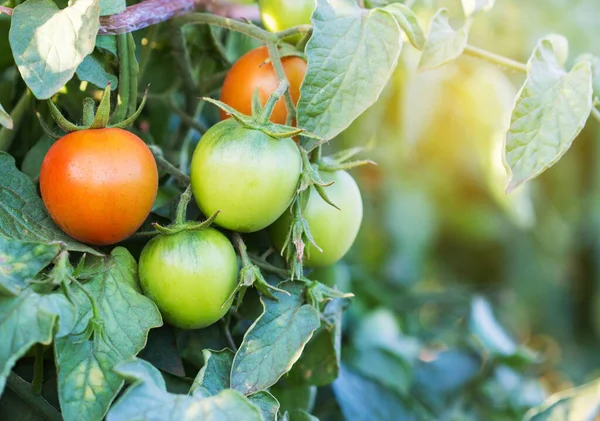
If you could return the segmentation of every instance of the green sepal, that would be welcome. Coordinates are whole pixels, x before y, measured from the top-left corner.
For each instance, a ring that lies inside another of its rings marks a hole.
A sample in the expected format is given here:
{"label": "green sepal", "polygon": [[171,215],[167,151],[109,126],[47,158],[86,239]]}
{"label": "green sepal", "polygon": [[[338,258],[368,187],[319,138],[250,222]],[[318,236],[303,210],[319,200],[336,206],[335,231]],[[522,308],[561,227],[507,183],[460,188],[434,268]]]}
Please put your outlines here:
{"label": "green sepal", "polygon": [[58,133],[53,130],[46,122],[39,112],[36,112],[36,115],[44,133],[48,136],[53,139],[59,139],[64,136],[64,134]]}
{"label": "green sepal", "polygon": [[110,105],[111,87],[110,82],[105,89],[96,113],[94,117],[92,122],[89,127],[92,129],[98,129],[107,127],[109,121],[110,115]]}
{"label": "green sepal", "polygon": [[146,103],[149,87],[149,84],[145,91],[144,95],[140,104],[136,111],[130,116],[126,119],[119,123],[111,125],[107,127],[114,128],[119,128],[123,129],[131,126],[140,115]]}
{"label": "green sepal", "polygon": [[76,131],[88,129],[88,127],[76,125],[72,123],[65,118],[57,107],[52,100],[53,99],[48,99],[47,102],[51,115],[57,124],[64,132],[69,133]]}
{"label": "green sepal", "polygon": [[94,117],[95,103],[93,99],[88,97],[84,99],[83,104],[83,125],[87,127],[91,126],[94,120]]}

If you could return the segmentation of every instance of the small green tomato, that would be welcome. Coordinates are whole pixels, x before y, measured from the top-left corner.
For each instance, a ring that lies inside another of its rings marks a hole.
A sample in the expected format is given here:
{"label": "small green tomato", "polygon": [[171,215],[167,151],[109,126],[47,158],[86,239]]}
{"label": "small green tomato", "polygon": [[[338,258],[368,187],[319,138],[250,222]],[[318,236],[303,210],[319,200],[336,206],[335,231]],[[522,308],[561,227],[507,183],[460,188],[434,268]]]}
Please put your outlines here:
{"label": "small green tomato", "polygon": [[225,315],[231,306],[231,300],[227,301],[236,287],[238,278],[238,265],[236,255],[232,245],[224,235],[211,227],[196,231],[191,230],[169,235],[159,235],[148,242],[141,254],[139,265],[139,276],[143,292],[156,303],[166,321],[174,326],[184,329],[203,328],[215,323]]}
{"label": "small green tomato", "polygon": [[[345,171],[338,171],[332,172],[320,171],[321,178],[326,182],[335,182],[331,186],[324,188],[330,200],[338,206],[341,210],[336,209],[324,201],[315,189],[311,188],[309,199],[304,214],[315,242],[323,251],[321,252],[311,244],[306,246],[310,257],[304,262],[307,267],[323,267],[331,265],[340,260],[348,251],[354,242],[357,235],[362,221],[363,211],[362,200],[359,188],[353,178]],[[281,250],[285,241],[292,219],[291,212],[286,212],[270,228],[271,237],[276,247]]]}

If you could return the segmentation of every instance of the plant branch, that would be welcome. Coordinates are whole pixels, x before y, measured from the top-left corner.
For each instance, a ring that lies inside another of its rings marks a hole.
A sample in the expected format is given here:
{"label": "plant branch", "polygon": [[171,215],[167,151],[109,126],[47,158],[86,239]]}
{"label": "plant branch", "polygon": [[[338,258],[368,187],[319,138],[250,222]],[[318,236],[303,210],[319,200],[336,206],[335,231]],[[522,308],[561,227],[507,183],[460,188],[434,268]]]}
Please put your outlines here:
{"label": "plant branch", "polygon": [[[281,57],[276,43],[269,42],[267,46],[272,64],[280,85],[285,84],[289,86],[285,72],[281,61]],[[290,91],[291,90],[287,89],[284,94],[284,99],[287,111],[286,122],[287,125],[291,125],[296,118],[296,111],[295,106],[291,97]]]}
{"label": "plant branch", "polygon": [[190,177],[168,161],[164,157],[159,149],[155,147],[150,147],[153,154],[159,167],[160,167],[169,174],[174,177],[177,182],[183,187],[187,187],[190,183]]}
{"label": "plant branch", "polygon": [[467,45],[464,50],[464,54],[481,59],[500,66],[514,70],[527,73],[528,69],[526,64],[485,50],[479,48],[471,45]]}
{"label": "plant branch", "polygon": [[59,411],[55,408],[40,395],[35,394],[32,389],[32,386],[26,381],[11,371],[7,378],[7,386],[22,399],[28,404],[35,408],[36,411],[49,421],[62,421],[63,419]]}
{"label": "plant branch", "polygon": [[280,275],[284,277],[288,277],[290,272],[286,269],[280,268],[269,263],[264,260],[264,259],[250,255],[249,257],[252,263],[257,266],[261,269],[274,274]]}

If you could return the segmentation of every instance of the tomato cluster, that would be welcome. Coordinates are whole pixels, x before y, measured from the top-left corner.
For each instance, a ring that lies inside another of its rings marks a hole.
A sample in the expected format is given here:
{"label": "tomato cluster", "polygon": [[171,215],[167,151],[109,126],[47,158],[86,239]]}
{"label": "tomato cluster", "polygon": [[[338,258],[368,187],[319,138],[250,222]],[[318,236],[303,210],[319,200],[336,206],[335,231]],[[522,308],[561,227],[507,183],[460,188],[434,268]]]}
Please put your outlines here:
{"label": "tomato cluster", "polygon": [[[95,245],[109,245],[124,240],[135,232],[147,218],[157,194],[158,174],[155,161],[147,145],[135,135],[120,129],[93,129],[71,133],[54,144],[43,162],[40,179],[42,197],[51,217],[66,233],[83,242]],[[281,251],[293,220],[290,206],[296,197],[303,170],[302,157],[298,145],[290,138],[273,137],[267,129],[267,113],[258,127],[246,124],[222,112],[220,121],[204,134],[193,155],[190,171],[192,192],[198,207],[206,216],[215,215],[214,223],[224,229],[245,233],[268,229],[274,245]],[[165,320],[177,327],[189,329],[206,327],[218,321],[229,310],[236,287],[239,269],[235,250],[226,236],[214,228],[193,226],[180,220],[147,243],[140,256],[139,275],[142,289],[159,307]],[[334,184],[326,188],[327,195],[340,209],[330,206],[312,186],[302,215],[320,249],[309,244],[305,257],[305,266],[320,268],[333,265],[343,257],[354,242],[362,220],[362,202],[359,188],[348,172],[321,170],[320,175],[325,182]],[[252,114],[252,101],[256,91],[263,106],[279,85],[266,46],[249,51],[237,61],[226,76],[220,100],[244,115]],[[307,65],[303,59],[293,56],[282,59],[292,99],[297,102]],[[270,119],[275,124],[284,124],[288,114],[281,98],[274,106]]]}

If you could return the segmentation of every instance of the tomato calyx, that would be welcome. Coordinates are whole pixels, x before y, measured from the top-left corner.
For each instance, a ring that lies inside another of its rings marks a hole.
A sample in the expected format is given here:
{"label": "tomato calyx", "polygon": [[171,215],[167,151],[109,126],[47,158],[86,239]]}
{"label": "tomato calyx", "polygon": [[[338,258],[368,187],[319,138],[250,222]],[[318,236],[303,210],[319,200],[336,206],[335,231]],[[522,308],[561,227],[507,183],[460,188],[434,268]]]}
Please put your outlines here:
{"label": "tomato calyx", "polygon": [[177,207],[175,220],[170,226],[162,226],[156,222],[151,225],[156,229],[157,234],[172,235],[185,231],[199,231],[210,227],[214,222],[221,210],[218,210],[212,214],[209,218],[202,222],[186,221],[186,213],[187,207],[192,197],[191,185],[188,186],[181,196]]}
{"label": "tomato calyx", "polygon": [[346,293],[330,287],[320,282],[311,280],[303,277],[301,280],[307,284],[307,301],[319,311],[321,305],[335,299],[342,299],[347,300],[353,298],[354,294],[350,293]]}
{"label": "tomato calyx", "polygon": [[[116,128],[123,129],[132,125],[141,113],[146,103],[148,88],[146,90],[140,105],[135,112],[123,120],[113,124],[109,124],[111,117],[111,106],[110,97],[111,95],[110,82],[105,89],[97,109],[95,111],[95,101],[91,98],[86,98],[83,103],[83,125],[74,124],[64,117],[54,102],[50,98],[47,102],[52,117],[60,129],[66,133],[70,133],[83,130],[109,128]],[[43,129],[48,136],[56,139],[62,137],[64,134],[59,134],[50,129],[39,113],[37,113],[38,118]]]}
{"label": "tomato calyx", "polygon": [[316,164],[320,170],[333,172],[343,170],[349,170],[357,167],[371,164],[374,165],[378,165],[373,160],[350,160],[358,154],[368,149],[363,147],[356,147],[340,151],[330,156],[319,158]]}
{"label": "tomato calyx", "polygon": [[271,137],[277,139],[291,138],[299,135],[306,137],[320,140],[319,137],[308,132],[304,129],[291,126],[273,123],[269,121],[274,108],[277,102],[287,90],[289,86],[288,81],[283,81],[275,91],[270,96],[264,107],[260,104],[257,92],[253,95],[252,102],[252,117],[241,113],[232,107],[220,101],[205,97],[204,100],[217,106],[237,121],[241,125],[251,130],[258,130]]}
{"label": "tomato calyx", "polygon": [[233,233],[233,242],[239,252],[242,262],[242,267],[240,271],[240,279],[236,288],[226,302],[228,302],[239,292],[236,302],[236,309],[240,306],[247,288],[252,287],[256,288],[261,295],[273,300],[278,301],[277,297],[273,293],[274,291],[290,295],[289,292],[276,287],[268,283],[262,274],[261,269],[253,263],[247,252],[247,248],[241,236],[237,233]]}

